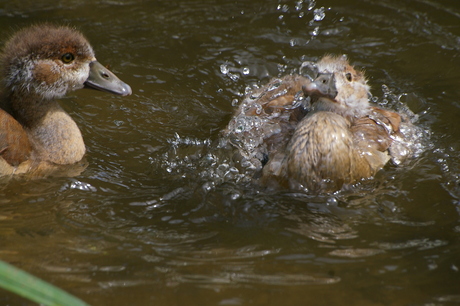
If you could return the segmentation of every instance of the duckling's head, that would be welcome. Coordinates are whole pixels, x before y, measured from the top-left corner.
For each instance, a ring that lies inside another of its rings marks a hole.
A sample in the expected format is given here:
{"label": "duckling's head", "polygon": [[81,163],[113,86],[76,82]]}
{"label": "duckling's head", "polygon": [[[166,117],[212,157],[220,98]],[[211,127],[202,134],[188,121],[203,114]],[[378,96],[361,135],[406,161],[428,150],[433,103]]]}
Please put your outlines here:
{"label": "duckling's head", "polygon": [[316,78],[310,83],[303,87],[304,93],[311,97],[315,110],[331,111],[346,116],[358,116],[365,113],[369,107],[369,103],[370,89],[362,71],[357,71],[350,65],[346,56],[333,56],[327,55],[314,65],[312,69],[316,71]]}
{"label": "duckling's head", "polygon": [[127,95],[131,94],[131,88],[126,84],[122,82],[112,73],[97,62],[92,48],[84,36],[76,30],[69,27],[41,24],[20,30],[5,44],[3,53],[0,59],[3,71],[5,86],[8,91],[18,93],[24,96],[30,95],[44,99],[60,98],[70,91],[82,88],[86,85],[101,90],[121,95]]}

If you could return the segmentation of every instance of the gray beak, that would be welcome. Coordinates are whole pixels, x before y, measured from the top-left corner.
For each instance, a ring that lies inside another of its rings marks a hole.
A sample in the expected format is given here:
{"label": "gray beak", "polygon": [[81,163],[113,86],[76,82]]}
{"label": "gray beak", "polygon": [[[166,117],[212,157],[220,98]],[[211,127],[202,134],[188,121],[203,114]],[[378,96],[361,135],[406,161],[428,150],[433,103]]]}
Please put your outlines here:
{"label": "gray beak", "polygon": [[308,96],[317,98],[322,97],[326,97],[332,100],[334,100],[338,93],[335,84],[335,77],[333,73],[319,73],[314,81],[302,87],[304,93]]}
{"label": "gray beak", "polygon": [[132,92],[131,87],[127,84],[123,82],[114,74],[109,70],[103,66],[97,61],[90,62],[90,71],[88,79],[84,83],[85,87],[123,96],[130,95]]}

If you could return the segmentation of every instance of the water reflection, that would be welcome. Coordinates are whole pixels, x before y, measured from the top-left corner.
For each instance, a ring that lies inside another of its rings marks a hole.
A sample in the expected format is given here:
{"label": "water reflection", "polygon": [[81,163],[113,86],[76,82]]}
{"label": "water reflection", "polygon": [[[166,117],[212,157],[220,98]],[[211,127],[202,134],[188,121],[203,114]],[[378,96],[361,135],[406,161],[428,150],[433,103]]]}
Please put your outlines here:
{"label": "water reflection", "polygon": [[[78,124],[86,140],[88,167],[78,178],[47,178],[30,181],[16,179],[1,183],[0,192],[0,258],[54,283],[94,305],[169,305],[176,304],[217,305],[341,304],[345,300],[364,305],[446,303],[458,301],[459,205],[459,142],[458,65],[460,7],[448,1],[385,1],[355,0],[346,2],[331,0],[303,1],[202,1],[152,2],[81,1],[24,3],[9,1],[0,12],[0,26],[9,34],[15,28],[45,20],[75,25],[88,36],[98,56],[111,65],[114,72],[133,87],[133,95],[125,99],[81,91],[61,102]],[[233,168],[229,152],[218,147],[219,132],[227,125],[239,100],[250,90],[267,83],[270,78],[295,72],[303,61],[315,61],[325,53],[348,54],[354,64],[366,70],[376,102],[394,108],[409,106],[428,141],[417,159],[402,168],[389,166],[360,188],[331,195],[314,196],[283,191],[271,192],[256,186]],[[20,305],[23,300],[5,293],[0,299],[3,304]]]}

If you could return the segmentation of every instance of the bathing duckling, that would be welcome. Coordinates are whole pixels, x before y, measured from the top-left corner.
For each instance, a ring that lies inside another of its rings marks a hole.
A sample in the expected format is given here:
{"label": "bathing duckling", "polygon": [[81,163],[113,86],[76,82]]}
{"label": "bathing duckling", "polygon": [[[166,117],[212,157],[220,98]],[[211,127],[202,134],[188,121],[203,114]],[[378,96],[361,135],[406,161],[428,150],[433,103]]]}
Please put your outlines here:
{"label": "bathing duckling", "polygon": [[277,152],[284,149],[299,121],[305,116],[307,107],[302,87],[310,83],[310,79],[299,75],[288,75],[281,78],[274,78],[267,84],[253,91],[244,98],[222,135],[233,147],[237,148],[234,158],[248,176],[258,175],[267,161]]}
{"label": "bathing duckling", "polygon": [[67,92],[87,87],[123,96],[132,94],[131,88],[96,60],[93,49],[83,35],[74,29],[67,27],[43,24],[22,29],[6,42],[0,60],[3,77],[3,86],[0,98],[0,176],[12,174],[31,173],[46,173],[59,166],[74,164],[82,160],[85,153],[85,147],[81,133],[75,122],[61,107],[56,100],[63,97]]}
{"label": "bathing duckling", "polygon": [[269,177],[277,177],[278,181],[287,182],[290,188],[307,190],[315,193],[337,191],[345,185],[353,184],[363,179],[370,178],[391,159],[391,147],[395,138],[400,137],[401,116],[394,112],[371,106],[369,102],[369,87],[363,73],[354,69],[348,62],[346,56],[325,56],[316,64],[317,76],[313,81],[303,86],[303,92],[311,99],[312,109],[297,125],[283,155],[268,163],[264,169],[264,178],[267,182]]}

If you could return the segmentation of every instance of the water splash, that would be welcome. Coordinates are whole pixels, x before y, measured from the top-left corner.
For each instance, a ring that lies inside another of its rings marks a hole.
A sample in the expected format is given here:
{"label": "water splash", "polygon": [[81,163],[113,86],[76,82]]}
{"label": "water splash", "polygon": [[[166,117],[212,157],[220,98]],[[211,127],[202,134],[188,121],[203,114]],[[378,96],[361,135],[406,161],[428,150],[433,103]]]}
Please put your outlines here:
{"label": "water splash", "polygon": [[315,9],[314,11],[314,15],[313,20],[316,21],[320,21],[324,19],[326,15],[325,13],[325,9],[326,8],[322,7],[318,9]]}

